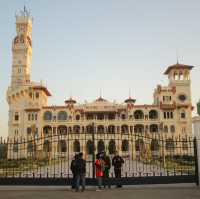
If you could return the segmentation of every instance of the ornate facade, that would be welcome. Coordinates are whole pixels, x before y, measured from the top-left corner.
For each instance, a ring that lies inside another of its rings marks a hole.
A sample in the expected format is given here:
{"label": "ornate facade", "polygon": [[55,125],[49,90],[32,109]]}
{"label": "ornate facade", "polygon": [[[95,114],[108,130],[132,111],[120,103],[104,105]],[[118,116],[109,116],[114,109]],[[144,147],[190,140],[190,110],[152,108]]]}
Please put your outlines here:
{"label": "ornate facade", "polygon": [[[112,153],[114,152],[113,148],[119,151],[126,152],[130,149],[127,137],[130,135],[137,134],[148,136],[149,135],[161,135],[167,138],[173,136],[175,137],[192,135],[192,117],[191,90],[190,72],[193,66],[181,64],[178,63],[168,67],[164,73],[168,78],[169,84],[165,86],[158,85],[155,89],[153,95],[153,103],[148,105],[144,104],[139,105],[135,104],[136,100],[130,97],[121,103],[111,102],[101,97],[90,103],[79,104],[72,98],[66,100],[64,104],[60,106],[54,106],[48,105],[48,98],[52,95],[46,86],[31,80],[32,39],[32,19],[28,12],[25,10],[16,16],[16,35],[12,43],[12,69],[11,84],[8,89],[7,94],[7,101],[9,105],[9,120],[8,124],[9,128],[9,138],[15,140],[22,138],[28,140],[32,138],[44,138],[37,150],[41,151],[48,147],[48,151],[54,151],[54,153],[65,152],[72,154],[78,151],[82,151],[86,154],[91,152],[89,148],[93,136],[95,136],[96,144],[96,149],[100,150],[99,148],[105,149]],[[49,139],[57,135],[61,137],[49,146]],[[100,143],[106,136],[106,143]],[[12,152],[18,151],[14,147]],[[27,145],[27,154],[29,149]],[[70,139],[74,142],[69,141]]]}

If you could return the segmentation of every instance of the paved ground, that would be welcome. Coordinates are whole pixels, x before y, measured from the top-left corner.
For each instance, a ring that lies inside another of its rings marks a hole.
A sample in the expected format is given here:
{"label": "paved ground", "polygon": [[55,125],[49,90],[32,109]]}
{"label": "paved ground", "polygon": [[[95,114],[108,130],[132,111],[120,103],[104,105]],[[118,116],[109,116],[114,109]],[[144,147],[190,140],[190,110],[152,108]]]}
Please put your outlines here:
{"label": "paved ground", "polygon": [[0,199],[47,199],[45,198],[52,199],[68,199],[66,198],[73,199],[200,199],[200,189],[194,185],[151,185],[147,186],[139,186],[125,187],[121,189],[117,189],[113,188],[110,190],[103,190],[100,192],[96,192],[94,188],[90,188],[83,193],[79,193],[73,192],[68,188],[64,187],[19,187],[15,186],[11,187],[3,186],[0,187]]}

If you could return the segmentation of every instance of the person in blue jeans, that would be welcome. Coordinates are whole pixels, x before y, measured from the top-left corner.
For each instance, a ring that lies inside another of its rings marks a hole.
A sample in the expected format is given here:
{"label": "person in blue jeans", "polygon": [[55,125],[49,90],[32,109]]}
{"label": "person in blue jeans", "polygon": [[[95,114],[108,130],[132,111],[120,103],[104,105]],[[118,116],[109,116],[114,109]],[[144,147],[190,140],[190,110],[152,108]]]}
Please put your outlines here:
{"label": "person in blue jeans", "polygon": [[75,167],[75,181],[76,182],[75,185],[76,183],[75,187],[76,185],[75,189],[77,193],[79,191],[80,183],[81,182],[82,189],[80,190],[83,191],[85,190],[85,182],[86,166],[86,162],[83,158],[83,153],[79,153],[78,158],[79,159],[75,160],[75,165],[74,163]]}

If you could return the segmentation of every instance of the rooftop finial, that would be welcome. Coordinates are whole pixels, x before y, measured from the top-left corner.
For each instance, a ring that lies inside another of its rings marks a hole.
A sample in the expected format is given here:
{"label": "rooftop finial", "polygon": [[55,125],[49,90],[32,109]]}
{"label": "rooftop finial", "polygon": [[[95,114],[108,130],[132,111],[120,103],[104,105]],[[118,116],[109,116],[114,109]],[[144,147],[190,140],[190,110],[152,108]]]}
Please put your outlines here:
{"label": "rooftop finial", "polygon": [[102,98],[102,89],[100,87],[100,98]]}
{"label": "rooftop finial", "polygon": [[21,16],[28,17],[30,16],[30,11],[28,11],[24,3],[23,11],[22,9],[20,12]]}
{"label": "rooftop finial", "polygon": [[178,50],[176,50],[176,54],[177,64],[179,64],[179,59],[178,54]]}
{"label": "rooftop finial", "polygon": [[72,99],[72,90],[70,90],[70,99]]}
{"label": "rooftop finial", "polygon": [[131,89],[129,87],[129,98],[131,98]]}

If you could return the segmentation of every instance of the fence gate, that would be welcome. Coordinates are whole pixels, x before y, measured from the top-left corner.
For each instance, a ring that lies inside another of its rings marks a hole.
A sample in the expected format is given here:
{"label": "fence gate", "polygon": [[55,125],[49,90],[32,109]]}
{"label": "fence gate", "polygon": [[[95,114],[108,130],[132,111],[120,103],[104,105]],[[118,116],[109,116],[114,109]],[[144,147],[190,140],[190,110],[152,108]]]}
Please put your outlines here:
{"label": "fence gate", "polygon": [[110,157],[111,161],[116,151],[123,157],[124,161],[122,169],[122,176],[119,180],[115,178],[113,167],[110,170],[110,178],[103,181],[106,184],[115,185],[120,184],[124,185],[147,184],[183,183],[198,183],[198,173],[196,140],[190,137],[165,137],[161,135],[148,135],[143,136],[139,134],[103,133],[70,133],[72,134],[45,136],[23,139],[14,139],[0,140],[0,185],[71,185],[72,175],[70,168],[70,164],[75,153],[82,152],[87,162],[86,185],[96,185],[94,161],[95,161],[95,154],[104,150]]}

